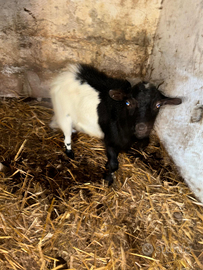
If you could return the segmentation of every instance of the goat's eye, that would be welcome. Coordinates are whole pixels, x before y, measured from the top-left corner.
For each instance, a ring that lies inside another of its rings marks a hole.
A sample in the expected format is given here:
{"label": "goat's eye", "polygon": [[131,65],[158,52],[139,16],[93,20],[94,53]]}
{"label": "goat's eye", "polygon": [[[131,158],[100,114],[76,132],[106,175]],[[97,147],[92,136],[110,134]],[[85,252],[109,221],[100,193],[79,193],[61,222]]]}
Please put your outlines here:
{"label": "goat's eye", "polygon": [[126,100],[126,105],[129,106],[130,106],[130,101]]}
{"label": "goat's eye", "polygon": [[156,107],[158,110],[161,106],[161,104],[159,103],[158,104],[157,102]]}

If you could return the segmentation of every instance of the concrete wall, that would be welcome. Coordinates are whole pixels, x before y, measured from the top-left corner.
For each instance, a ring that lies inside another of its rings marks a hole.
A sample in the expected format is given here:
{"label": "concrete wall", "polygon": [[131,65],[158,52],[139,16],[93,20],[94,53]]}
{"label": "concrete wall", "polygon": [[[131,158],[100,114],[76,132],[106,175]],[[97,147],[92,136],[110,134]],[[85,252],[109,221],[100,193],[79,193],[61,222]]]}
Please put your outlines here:
{"label": "concrete wall", "polygon": [[172,1],[164,1],[159,24],[158,27],[152,56],[150,60],[150,66],[148,76],[155,80],[165,80],[162,88],[167,95],[184,97],[184,101],[182,105],[175,107],[170,107],[164,108],[157,122],[157,131],[160,137],[164,142],[169,153],[178,166],[183,177],[197,197],[203,202],[203,1],[199,0],[174,0]]}
{"label": "concrete wall", "polygon": [[160,13],[161,0],[113,0],[109,1],[103,0],[60,0],[56,1],[50,0],[23,0],[19,1],[13,0],[8,1],[0,0],[0,73],[0,94],[6,96],[13,96],[17,93],[38,96],[48,96],[49,82],[55,71],[66,66],[70,61],[77,62],[93,63],[96,66],[102,69],[114,73],[116,70],[118,74],[127,75],[145,75],[148,57],[152,50],[154,37]]}

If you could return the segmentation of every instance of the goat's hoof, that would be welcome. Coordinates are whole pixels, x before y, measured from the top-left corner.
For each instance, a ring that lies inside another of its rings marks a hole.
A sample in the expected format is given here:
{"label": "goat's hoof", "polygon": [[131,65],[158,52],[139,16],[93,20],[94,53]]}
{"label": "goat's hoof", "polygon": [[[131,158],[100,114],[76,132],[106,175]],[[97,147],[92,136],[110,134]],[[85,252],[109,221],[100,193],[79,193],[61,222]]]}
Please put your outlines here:
{"label": "goat's hoof", "polygon": [[108,173],[110,174],[106,174],[104,178],[108,183],[108,187],[109,187],[113,184],[114,180],[114,173]]}
{"label": "goat's hoof", "polygon": [[74,159],[74,152],[71,150],[67,150],[67,148],[65,152],[66,154],[70,159]]}
{"label": "goat's hoof", "polygon": [[108,183],[108,187],[111,187],[114,181],[113,178],[109,180]]}

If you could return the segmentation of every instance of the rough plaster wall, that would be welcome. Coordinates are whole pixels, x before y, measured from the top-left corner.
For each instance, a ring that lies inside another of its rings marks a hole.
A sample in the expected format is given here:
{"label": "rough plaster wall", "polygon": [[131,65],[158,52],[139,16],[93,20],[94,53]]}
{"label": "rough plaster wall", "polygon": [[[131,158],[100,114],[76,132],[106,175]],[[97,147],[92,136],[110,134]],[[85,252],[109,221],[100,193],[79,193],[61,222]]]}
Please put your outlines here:
{"label": "rough plaster wall", "polygon": [[172,96],[180,96],[184,97],[184,101],[182,105],[172,108],[170,107],[164,108],[157,122],[157,130],[159,135],[163,140],[168,151],[178,166],[183,177],[197,197],[203,202],[203,56],[203,1],[199,0],[175,0],[171,1],[164,1],[160,20],[156,36],[153,54],[150,61],[150,70],[152,70],[151,77],[155,80],[164,80],[165,82],[162,87],[165,93]]}
{"label": "rough plaster wall", "polygon": [[[44,96],[48,95],[48,83],[53,74],[56,70],[66,66],[69,61],[91,63],[109,72],[117,70],[121,74],[125,74],[129,75],[136,74],[140,75],[145,74],[147,60],[153,46],[153,40],[160,13],[161,0],[113,0],[109,1],[103,0],[60,0],[56,1],[50,0],[20,0],[22,1],[12,0],[8,1],[0,0],[0,56],[1,60],[0,65],[0,76],[1,82],[0,89],[0,93],[4,95],[14,95],[16,91],[22,94],[22,87],[25,93],[30,92],[31,95],[40,96]],[[30,70],[27,74],[26,70]]]}

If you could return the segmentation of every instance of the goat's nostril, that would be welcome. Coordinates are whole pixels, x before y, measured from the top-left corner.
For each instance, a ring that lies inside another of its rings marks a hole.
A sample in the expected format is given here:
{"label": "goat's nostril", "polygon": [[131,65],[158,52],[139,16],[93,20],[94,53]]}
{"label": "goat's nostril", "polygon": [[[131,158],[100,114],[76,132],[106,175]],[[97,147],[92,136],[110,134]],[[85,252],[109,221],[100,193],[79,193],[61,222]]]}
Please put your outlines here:
{"label": "goat's nostril", "polygon": [[139,132],[146,132],[147,130],[147,128],[146,124],[142,123],[138,124],[137,123],[136,127]]}

